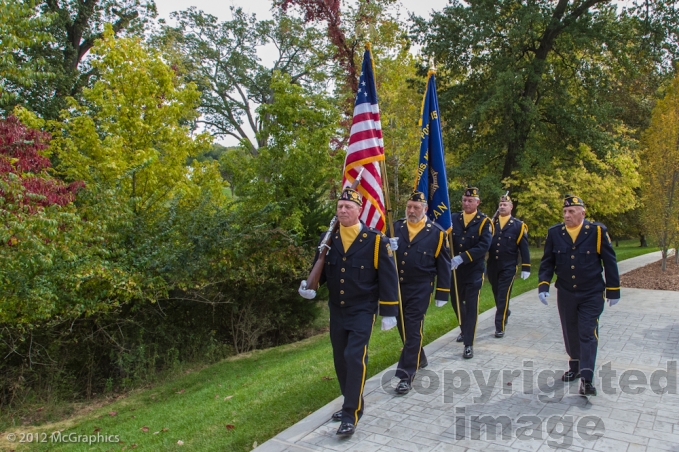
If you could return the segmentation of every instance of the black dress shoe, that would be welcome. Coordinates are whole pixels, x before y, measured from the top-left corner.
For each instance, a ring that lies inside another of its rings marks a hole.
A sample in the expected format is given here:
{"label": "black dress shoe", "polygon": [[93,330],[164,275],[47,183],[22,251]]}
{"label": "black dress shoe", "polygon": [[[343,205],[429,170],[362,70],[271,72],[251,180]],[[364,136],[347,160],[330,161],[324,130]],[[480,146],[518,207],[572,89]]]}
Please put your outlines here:
{"label": "black dress shoe", "polygon": [[495,331],[494,335],[495,335],[496,338],[500,338],[504,337],[504,331]]}
{"label": "black dress shoe", "polygon": [[404,395],[408,393],[411,389],[411,385],[409,384],[408,380],[401,380],[398,384],[395,390],[396,393],[400,395]]}
{"label": "black dress shoe", "polygon": [[335,421],[341,421],[343,412],[344,411],[341,410],[334,412],[331,417],[332,420]]}
{"label": "black dress shoe", "polygon": [[597,395],[597,391],[595,387],[593,386],[591,382],[588,382],[583,380],[581,383],[579,391],[580,394],[585,396],[592,395],[590,396],[595,396]]}
{"label": "black dress shoe", "polygon": [[335,435],[347,437],[353,435],[355,431],[355,427],[353,424],[347,423],[341,423]]}
{"label": "black dress shoe", "polygon": [[570,382],[575,380],[576,379],[580,378],[580,374],[569,370],[562,375],[561,380],[565,382]]}
{"label": "black dress shoe", "polygon": [[473,357],[473,350],[472,346],[465,346],[463,354],[463,356],[465,359],[469,359]]}
{"label": "black dress shoe", "polygon": [[464,338],[463,340],[463,334],[459,334],[456,340],[456,342],[461,343],[459,342],[463,342]]}

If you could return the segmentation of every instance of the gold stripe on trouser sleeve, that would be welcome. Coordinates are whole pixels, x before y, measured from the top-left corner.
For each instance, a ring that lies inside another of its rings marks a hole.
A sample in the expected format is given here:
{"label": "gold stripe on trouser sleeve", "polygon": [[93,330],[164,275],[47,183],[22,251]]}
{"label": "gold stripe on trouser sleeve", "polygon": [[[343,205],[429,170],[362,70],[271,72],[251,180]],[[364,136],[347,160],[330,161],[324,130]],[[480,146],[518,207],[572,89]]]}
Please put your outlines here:
{"label": "gold stripe on trouser sleeve", "polygon": [[[420,333],[421,337],[418,351],[416,367],[416,373],[419,369],[421,352],[422,351],[423,333],[423,328],[424,318],[425,316],[426,317],[426,313],[421,322],[420,331]],[[411,383],[414,378],[414,376],[412,380],[411,378]]]}
{"label": "gold stripe on trouser sleeve", "polygon": [[597,340],[597,341],[599,340],[598,335],[598,325],[599,321],[597,318],[597,325],[595,326],[594,333]]}
{"label": "gold stripe on trouser sleeve", "polygon": [[[363,397],[362,396],[364,388],[366,374],[367,372],[366,358],[367,352],[367,346],[368,345],[364,346],[364,351],[362,360],[363,368],[361,387],[358,398],[357,408],[355,412],[355,420],[354,425],[357,425],[358,419],[358,413],[362,406],[362,401]],[[371,337],[374,326],[376,315],[373,315],[373,319],[370,338]]]}
{"label": "gold stripe on trouser sleeve", "polygon": [[[511,282],[506,295],[506,302],[504,311],[503,316],[502,330],[504,333],[505,326],[506,316],[508,308],[508,302],[513,284],[515,277],[514,277]],[[517,264],[515,272],[519,269]]]}
{"label": "gold stripe on trouser sleeve", "polygon": [[462,315],[460,307],[460,300],[458,288],[457,284],[456,271],[457,270],[452,270],[454,283],[456,300],[457,311],[458,323],[460,328],[461,334],[462,332]]}
{"label": "gold stripe on trouser sleeve", "polygon": [[476,329],[478,325],[478,317],[479,313],[480,297],[481,291],[485,279],[485,275],[486,274],[482,275],[482,286],[480,290],[479,291],[477,302],[477,316],[475,325],[474,329],[474,333],[472,343],[475,343]]}

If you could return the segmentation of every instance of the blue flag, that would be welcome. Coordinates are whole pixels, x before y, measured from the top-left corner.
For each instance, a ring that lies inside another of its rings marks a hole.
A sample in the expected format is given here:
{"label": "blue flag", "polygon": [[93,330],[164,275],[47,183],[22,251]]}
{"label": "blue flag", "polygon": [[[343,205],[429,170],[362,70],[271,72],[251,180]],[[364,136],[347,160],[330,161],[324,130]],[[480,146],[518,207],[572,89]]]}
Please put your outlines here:
{"label": "blue flag", "polygon": [[416,190],[422,192],[428,201],[428,217],[449,233],[452,228],[452,223],[449,199],[440,120],[435,78],[434,72],[430,70],[427,88],[423,100],[422,117],[420,127],[421,136],[420,155],[415,186]]}

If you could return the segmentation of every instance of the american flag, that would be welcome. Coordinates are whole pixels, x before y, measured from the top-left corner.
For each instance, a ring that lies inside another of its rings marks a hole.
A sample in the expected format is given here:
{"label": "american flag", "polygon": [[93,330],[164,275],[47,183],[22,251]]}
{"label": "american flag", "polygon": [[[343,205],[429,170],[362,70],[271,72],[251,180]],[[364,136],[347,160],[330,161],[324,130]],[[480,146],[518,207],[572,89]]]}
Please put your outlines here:
{"label": "american flag", "polygon": [[361,168],[365,168],[358,190],[363,196],[363,210],[360,218],[367,225],[386,232],[386,225],[382,179],[379,162],[384,159],[384,148],[373,68],[372,57],[370,50],[366,49],[364,56],[355,104],[347,154],[344,167],[343,183],[344,187],[350,186],[357,176]]}

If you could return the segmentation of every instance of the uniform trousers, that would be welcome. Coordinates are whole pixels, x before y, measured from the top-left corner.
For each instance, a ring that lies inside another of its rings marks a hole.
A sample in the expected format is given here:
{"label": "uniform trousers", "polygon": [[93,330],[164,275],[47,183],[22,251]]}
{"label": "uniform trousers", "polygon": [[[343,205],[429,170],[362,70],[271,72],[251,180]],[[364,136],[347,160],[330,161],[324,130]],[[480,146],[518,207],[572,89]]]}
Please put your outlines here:
{"label": "uniform trousers", "polygon": [[[422,346],[424,320],[431,296],[433,286],[429,283],[425,284],[410,284],[402,283],[400,287],[402,298],[402,312],[399,310],[398,327],[402,338],[405,336],[404,346],[397,367],[396,376],[402,380],[406,380],[411,384],[418,368],[427,363],[427,359]],[[405,327],[405,335],[403,329]]]}
{"label": "uniform trousers", "polygon": [[342,408],[342,422],[356,425],[361,417],[364,409],[363,391],[367,373],[368,359],[368,346],[376,315],[364,306],[354,306],[341,308],[329,303],[330,313],[330,337],[333,350],[334,365],[344,402]]}
{"label": "uniform trousers", "polygon": [[487,268],[488,279],[491,285],[496,306],[495,327],[495,331],[504,331],[506,322],[509,312],[509,301],[512,288],[517,269],[516,262],[506,262],[489,260]]}
{"label": "uniform trousers", "polygon": [[463,337],[463,342],[465,346],[472,346],[474,342],[477,323],[480,293],[483,283],[483,274],[477,277],[476,275],[466,275],[463,273],[454,271],[453,276],[453,287],[451,290],[451,298],[454,310],[461,325],[461,329]]}
{"label": "uniform trousers", "polygon": [[575,373],[580,373],[581,379],[592,382],[598,345],[598,321],[604,307],[603,291],[572,292],[558,288],[557,295],[557,302],[562,328],[566,350],[570,358],[569,363],[570,370]]}

